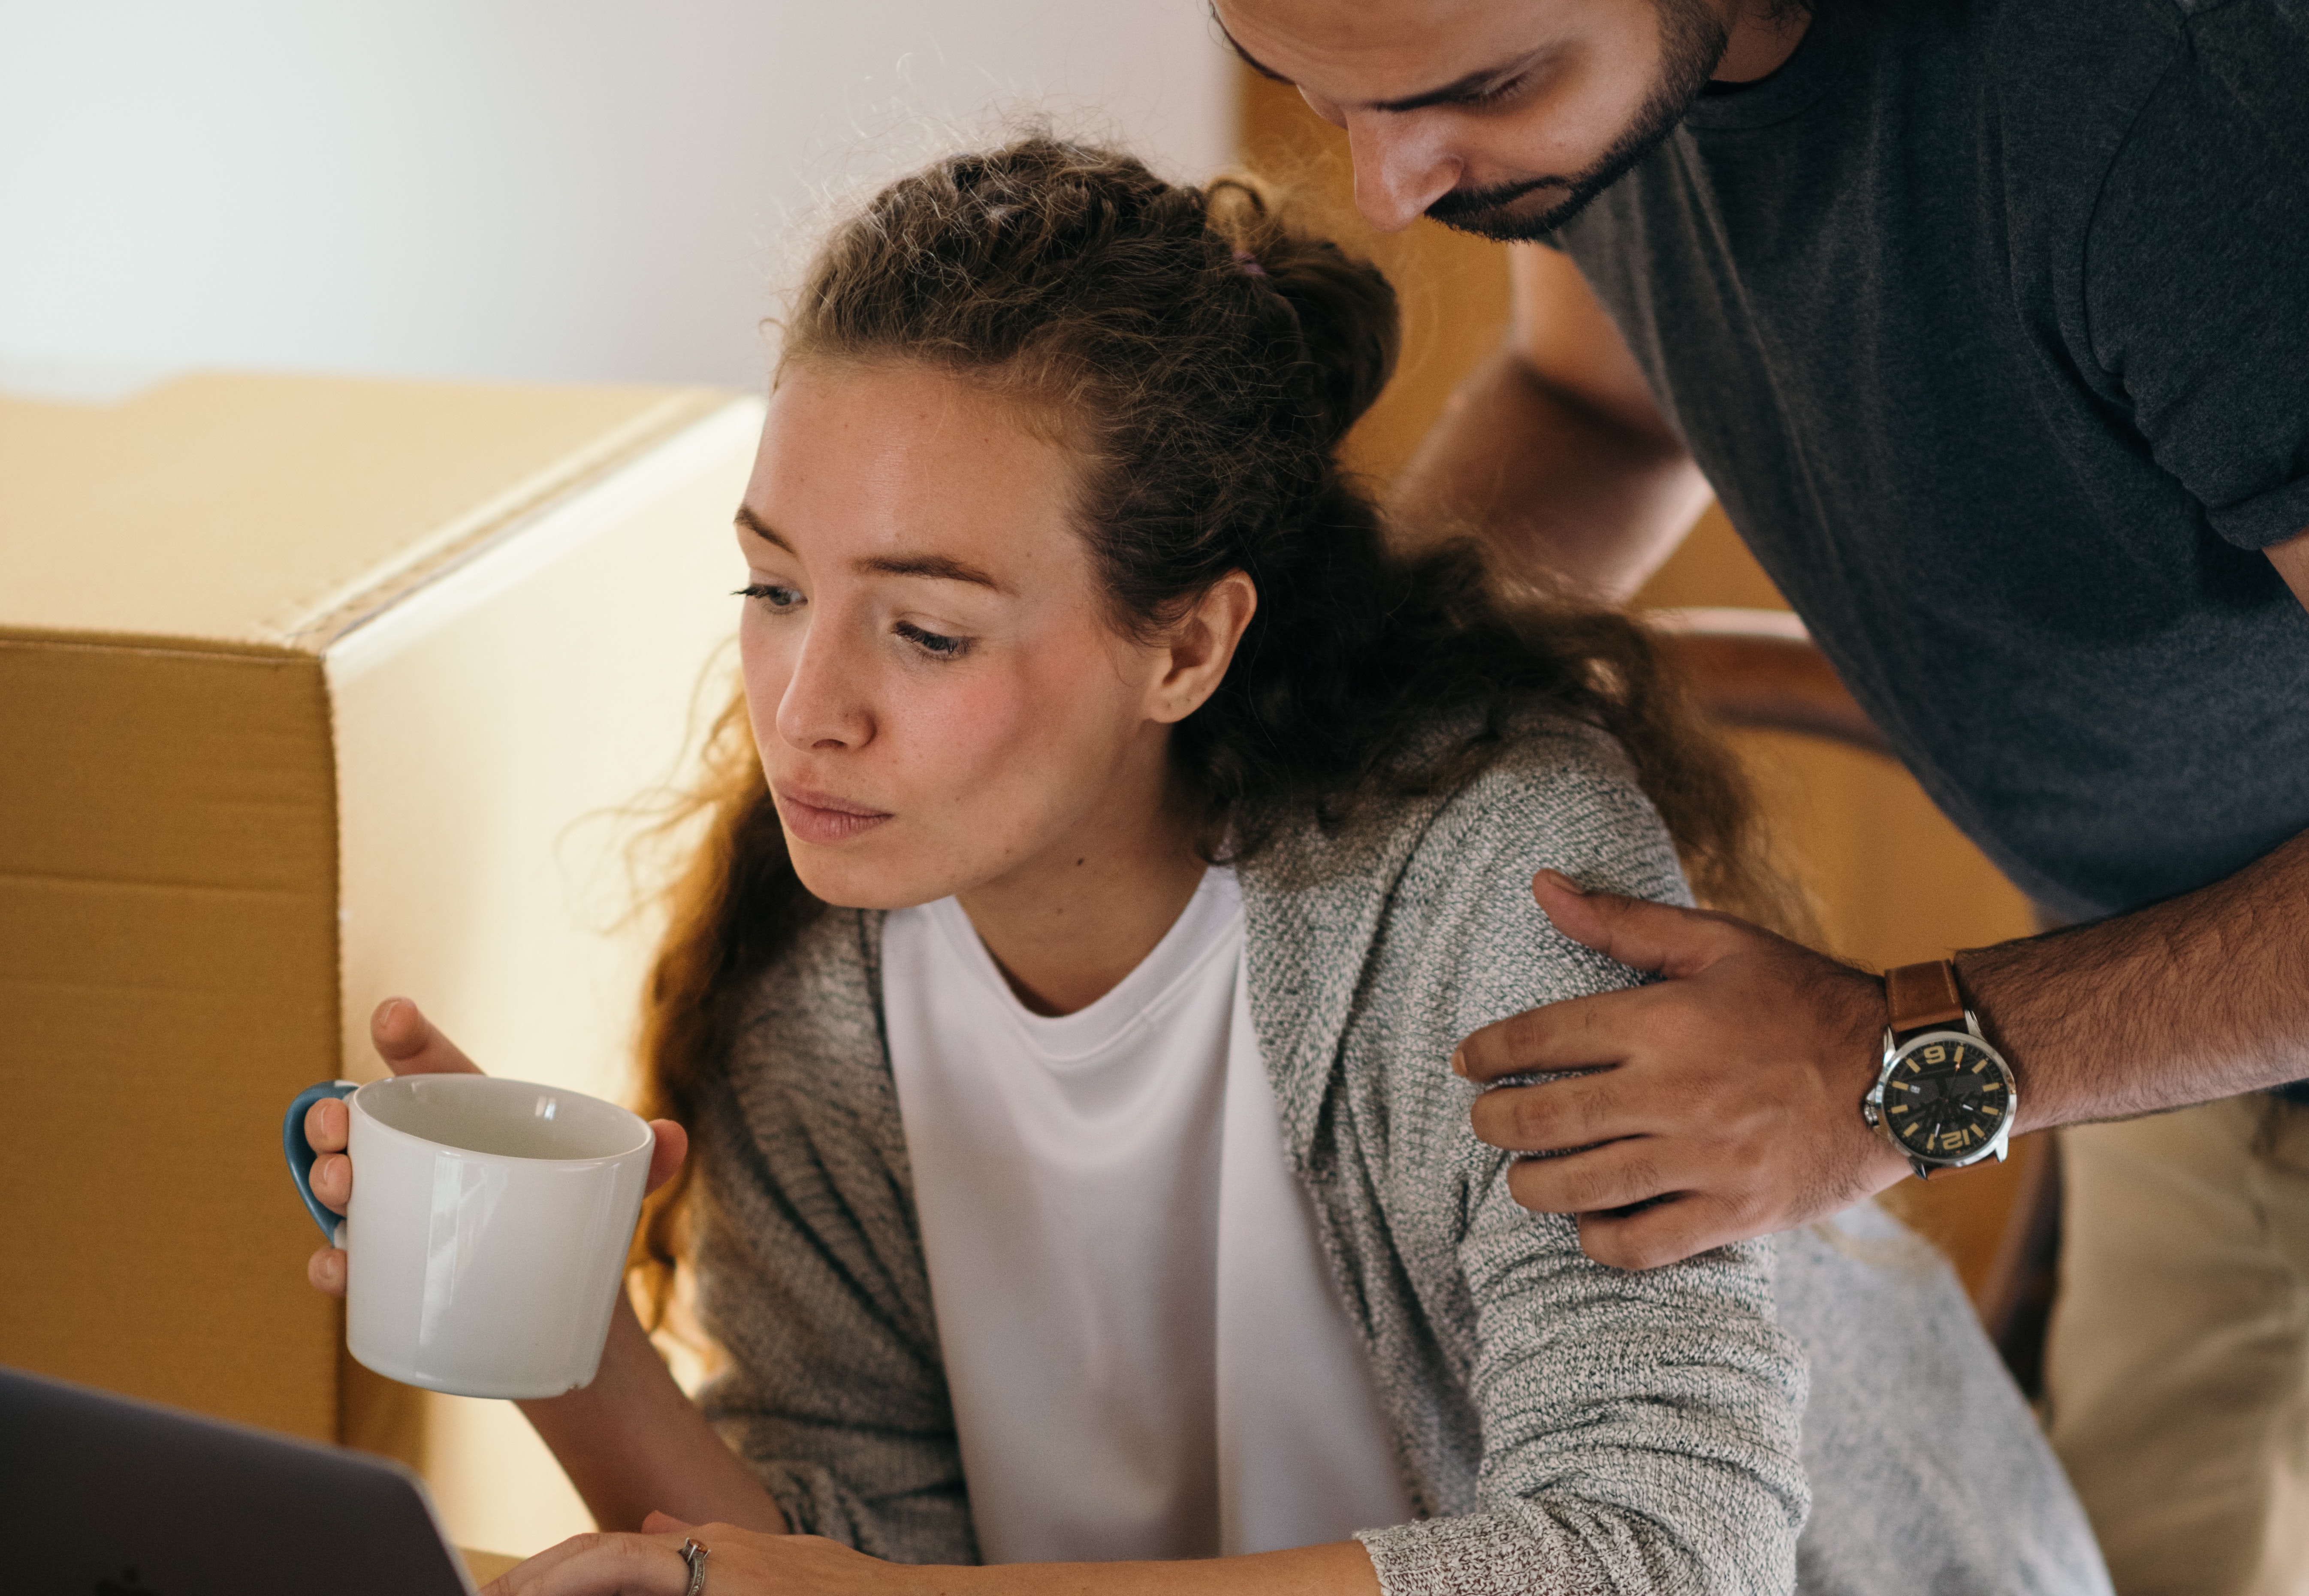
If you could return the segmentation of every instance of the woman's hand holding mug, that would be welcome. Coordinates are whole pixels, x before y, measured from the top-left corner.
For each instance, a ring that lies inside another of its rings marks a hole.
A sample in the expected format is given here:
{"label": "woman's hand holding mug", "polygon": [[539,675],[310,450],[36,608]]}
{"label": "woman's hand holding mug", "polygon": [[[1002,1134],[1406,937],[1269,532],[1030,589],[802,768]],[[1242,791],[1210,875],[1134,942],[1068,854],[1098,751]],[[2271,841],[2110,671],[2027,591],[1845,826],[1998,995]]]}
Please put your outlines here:
{"label": "woman's hand holding mug", "polygon": [[[426,1019],[411,1001],[396,997],[384,1000],[371,1016],[371,1043],[394,1075],[428,1073],[482,1073],[461,1050]],[[324,1097],[311,1104],[305,1115],[304,1132],[316,1156],[307,1178],[312,1194],[332,1212],[342,1216],[350,1202],[352,1180],[351,1162],[347,1153],[350,1111],[342,1098]],[[346,1255],[341,1248],[325,1245],[312,1255],[307,1264],[308,1280],[316,1289],[328,1295],[343,1296],[346,1278]]]}
{"label": "woman's hand holding mug", "polygon": [[[668,1119],[643,1125],[621,1109],[558,1089],[491,1081],[408,999],[391,998],[371,1016],[372,1041],[396,1079],[391,1089],[374,1083],[350,1103],[350,1083],[313,1089],[311,1103],[289,1121],[309,1146],[309,1168],[302,1170],[294,1133],[288,1137],[290,1162],[323,1221],[352,1210],[354,1149],[365,1143],[391,1194],[373,1189],[364,1202],[389,1217],[374,1235],[363,1253],[370,1310],[357,1301],[348,1333],[357,1358],[393,1377],[472,1395],[543,1396],[590,1380],[638,1201],[677,1172],[688,1149],[684,1129]],[[312,1254],[307,1272],[316,1290],[343,1296],[357,1272],[344,1249],[331,1244]],[[547,1348],[566,1335],[521,1338],[506,1316],[533,1307],[575,1335],[569,1348]],[[577,1335],[567,1314],[590,1322],[593,1275],[605,1281],[601,1326]],[[471,1077],[469,1086],[399,1084],[412,1076]]]}

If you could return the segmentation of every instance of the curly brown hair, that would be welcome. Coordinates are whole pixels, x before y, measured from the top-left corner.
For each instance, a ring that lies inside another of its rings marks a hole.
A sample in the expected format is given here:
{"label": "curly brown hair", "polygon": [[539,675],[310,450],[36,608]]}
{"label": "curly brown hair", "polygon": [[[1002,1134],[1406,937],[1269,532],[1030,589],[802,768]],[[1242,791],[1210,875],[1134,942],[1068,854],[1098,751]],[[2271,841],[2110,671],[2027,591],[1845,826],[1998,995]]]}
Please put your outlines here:
{"label": "curly brown hair", "polygon": [[[1241,569],[1257,584],[1258,608],[1218,691],[1173,730],[1171,754],[1214,859],[1252,858],[1281,827],[1310,816],[1331,824],[1373,795],[1446,789],[1469,779],[1534,717],[1568,718],[1602,729],[1625,746],[1702,900],[1785,923],[1788,900],[1758,855],[1750,805],[1734,763],[1699,727],[1641,628],[1623,616],[1491,580],[1472,542],[1395,553],[1374,501],[1336,462],[1337,444],[1388,380],[1399,346],[1396,297],[1381,273],[1298,225],[1264,185],[1234,177],[1199,188],[1166,183],[1129,156],[1046,136],[954,157],[891,185],[822,246],[786,325],[781,365],[918,362],[982,385],[1043,418],[1078,460],[1076,513],[1118,631],[1156,635],[1223,575]],[[730,1053],[743,992],[819,908],[792,871],[740,703],[725,712],[709,743],[710,778],[690,807],[708,814],[705,840],[670,893],[671,918],[647,987],[643,1044],[646,1112],[689,1124]],[[662,1311],[682,1238],[688,1171],[653,1198],[635,1257]]]}

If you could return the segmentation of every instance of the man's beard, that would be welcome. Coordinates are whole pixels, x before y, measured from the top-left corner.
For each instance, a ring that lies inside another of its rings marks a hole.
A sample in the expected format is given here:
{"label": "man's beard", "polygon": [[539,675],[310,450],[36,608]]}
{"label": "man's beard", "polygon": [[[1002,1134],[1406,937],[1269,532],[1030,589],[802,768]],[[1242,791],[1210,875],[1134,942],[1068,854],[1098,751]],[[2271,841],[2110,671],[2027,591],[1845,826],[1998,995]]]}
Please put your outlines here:
{"label": "man's beard", "polygon": [[[1483,189],[1455,190],[1428,206],[1425,215],[1457,230],[1508,243],[1533,241],[1561,228],[1667,138],[1707,85],[1729,44],[1727,33],[1704,0],[1658,0],[1663,61],[1659,76],[1630,124],[1595,165],[1575,177],[1548,177]],[[1536,214],[1517,212],[1515,203],[1532,193],[1552,189],[1567,191],[1561,202]]]}

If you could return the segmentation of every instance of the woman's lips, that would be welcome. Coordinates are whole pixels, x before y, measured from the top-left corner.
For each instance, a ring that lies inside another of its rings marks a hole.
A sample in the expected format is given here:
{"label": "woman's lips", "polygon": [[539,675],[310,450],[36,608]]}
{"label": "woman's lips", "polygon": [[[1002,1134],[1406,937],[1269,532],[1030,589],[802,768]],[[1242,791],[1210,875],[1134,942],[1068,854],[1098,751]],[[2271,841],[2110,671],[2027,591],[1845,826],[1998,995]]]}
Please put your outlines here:
{"label": "woman's lips", "polygon": [[878,811],[833,795],[793,788],[774,788],[774,795],[782,818],[788,830],[802,841],[817,845],[834,845],[864,833],[891,818],[888,812]]}

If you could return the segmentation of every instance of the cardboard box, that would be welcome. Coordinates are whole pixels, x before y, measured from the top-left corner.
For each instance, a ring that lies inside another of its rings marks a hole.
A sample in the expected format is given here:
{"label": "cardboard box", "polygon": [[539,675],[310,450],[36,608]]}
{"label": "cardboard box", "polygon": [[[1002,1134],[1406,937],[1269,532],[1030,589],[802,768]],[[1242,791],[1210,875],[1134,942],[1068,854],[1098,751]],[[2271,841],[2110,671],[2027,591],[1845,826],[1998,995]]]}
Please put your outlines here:
{"label": "cardboard box", "polygon": [[[412,995],[491,1072],[626,1095],[633,1015],[650,933],[626,862],[637,810],[679,781],[685,743],[730,690],[717,651],[734,630],[739,567],[728,529],[760,426],[759,401],[712,392],[195,375],[110,405],[0,400],[0,1092],[11,1143],[0,1168],[0,1361],[309,1436],[366,1440],[451,1473],[471,1465],[426,1454],[408,1410],[345,1373],[338,1307],[305,1286],[303,1260],[322,1238],[292,1194],[278,1143],[281,1109],[311,1082],[380,1074],[365,1027],[382,996]],[[469,1544],[505,1541],[450,1506]]]}

